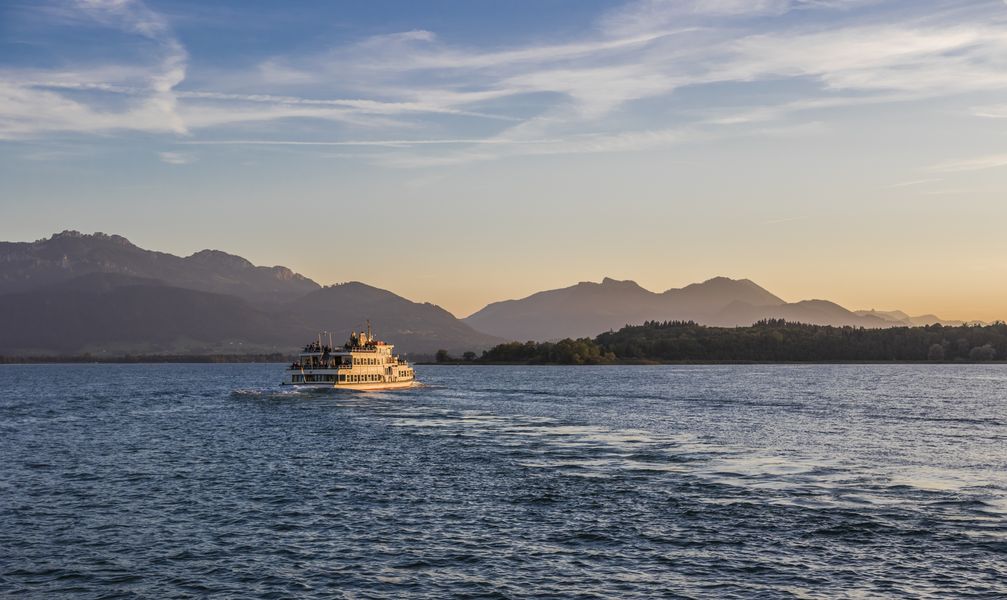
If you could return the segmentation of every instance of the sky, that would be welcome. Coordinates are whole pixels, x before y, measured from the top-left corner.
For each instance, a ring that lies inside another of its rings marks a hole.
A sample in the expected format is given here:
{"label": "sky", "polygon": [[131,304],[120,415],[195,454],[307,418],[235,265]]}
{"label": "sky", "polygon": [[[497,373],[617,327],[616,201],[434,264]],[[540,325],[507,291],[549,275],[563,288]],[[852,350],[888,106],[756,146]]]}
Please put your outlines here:
{"label": "sky", "polygon": [[71,2],[8,0],[0,4],[0,240],[31,241],[65,229],[122,234],[142,247],[185,255],[212,247],[267,265],[283,264],[324,284],[358,280],[467,316],[487,303],[610,276],[661,291],[718,276],[749,278],[789,301],[824,297],[852,309],[895,309],[961,319],[1007,319],[1007,0],[608,0],[285,2],[82,0]]}

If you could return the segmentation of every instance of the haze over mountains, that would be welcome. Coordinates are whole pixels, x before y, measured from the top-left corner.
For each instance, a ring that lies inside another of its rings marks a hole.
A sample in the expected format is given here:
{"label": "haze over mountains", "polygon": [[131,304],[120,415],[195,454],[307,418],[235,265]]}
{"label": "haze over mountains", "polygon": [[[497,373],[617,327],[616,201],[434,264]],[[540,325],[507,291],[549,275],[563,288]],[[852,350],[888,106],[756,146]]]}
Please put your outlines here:
{"label": "haze over mountains", "polygon": [[911,317],[900,312],[851,311],[827,300],[810,300],[788,303],[751,281],[717,277],[701,283],[657,293],[645,289],[632,281],[622,281],[606,278],[600,283],[584,282],[565,288],[540,292],[522,299],[493,303],[463,320],[477,330],[514,340],[552,340],[570,337],[592,337],[598,333],[649,320],[690,320],[712,326],[745,326],[770,317],[813,324],[872,328],[929,324],[942,322],[935,316]]}
{"label": "haze over mountains", "polygon": [[323,329],[340,341],[369,318],[381,336],[396,344],[401,352],[430,354],[442,348],[455,353],[484,349],[505,340],[550,340],[568,337],[592,337],[601,332],[651,320],[692,320],[709,325],[738,326],[771,317],[816,324],[885,327],[942,322],[933,315],[913,317],[899,311],[851,311],[824,299],[788,303],[749,280],[734,280],[722,277],[657,294],[629,281],[582,282],[566,288],[541,292],[522,299],[496,302],[462,320],[434,304],[412,302],[391,292],[356,282],[325,287],[287,268],[256,266],[243,258],[215,250],[203,250],[185,258],[139,248],[122,236],[66,231],[35,242],[0,242],[0,355],[92,354],[97,355],[293,352]]}

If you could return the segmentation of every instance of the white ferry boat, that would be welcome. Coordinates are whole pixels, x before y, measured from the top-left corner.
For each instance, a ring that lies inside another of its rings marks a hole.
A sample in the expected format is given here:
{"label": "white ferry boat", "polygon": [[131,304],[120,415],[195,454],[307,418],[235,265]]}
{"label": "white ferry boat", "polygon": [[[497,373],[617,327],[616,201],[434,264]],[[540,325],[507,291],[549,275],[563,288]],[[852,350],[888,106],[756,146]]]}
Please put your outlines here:
{"label": "white ferry boat", "polygon": [[417,385],[413,368],[405,361],[392,353],[393,345],[373,339],[369,323],[366,333],[352,333],[348,342],[338,349],[332,347],[330,335],[329,345],[323,345],[321,336],[303,349],[297,361],[288,368],[286,377],[281,384],[301,387],[358,390],[379,390],[405,388]]}

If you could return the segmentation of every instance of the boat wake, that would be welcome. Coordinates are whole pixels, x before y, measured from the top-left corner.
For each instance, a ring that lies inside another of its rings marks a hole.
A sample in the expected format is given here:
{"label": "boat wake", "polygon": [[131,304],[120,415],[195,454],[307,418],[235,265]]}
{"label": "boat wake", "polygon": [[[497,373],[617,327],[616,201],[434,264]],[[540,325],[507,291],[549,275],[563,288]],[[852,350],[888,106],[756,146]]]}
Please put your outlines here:
{"label": "boat wake", "polygon": [[231,396],[237,398],[253,398],[257,399],[268,398],[288,398],[302,396],[306,396],[313,393],[317,393],[317,390],[291,388],[287,389],[267,388],[240,388],[231,391]]}

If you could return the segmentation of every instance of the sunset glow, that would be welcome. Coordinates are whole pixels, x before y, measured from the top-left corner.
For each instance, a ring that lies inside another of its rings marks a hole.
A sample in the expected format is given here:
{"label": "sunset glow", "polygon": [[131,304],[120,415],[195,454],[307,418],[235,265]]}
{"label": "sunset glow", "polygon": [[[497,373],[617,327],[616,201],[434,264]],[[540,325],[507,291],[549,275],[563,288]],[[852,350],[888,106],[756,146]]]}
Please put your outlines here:
{"label": "sunset glow", "polygon": [[[283,3],[245,2],[222,5],[195,2],[90,0],[71,3],[5,2],[0,15],[0,240],[29,241],[66,229],[119,233],[140,246],[183,255],[214,247],[266,265],[283,264],[323,284],[359,280],[466,316],[488,303],[610,276],[660,291],[721,275],[753,280],[788,301],[823,297],[853,309],[894,309],[952,319],[1007,319],[1007,144],[1007,3],[996,1],[765,0],[603,1],[500,3],[432,2],[307,3],[294,13]],[[375,236],[384,242],[342,261],[340,244]]]}

